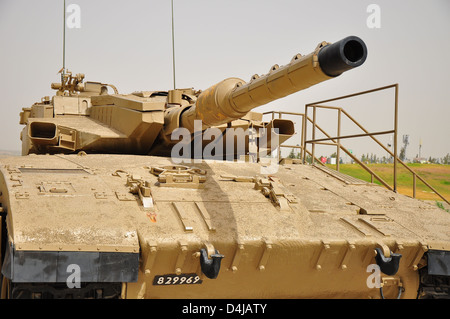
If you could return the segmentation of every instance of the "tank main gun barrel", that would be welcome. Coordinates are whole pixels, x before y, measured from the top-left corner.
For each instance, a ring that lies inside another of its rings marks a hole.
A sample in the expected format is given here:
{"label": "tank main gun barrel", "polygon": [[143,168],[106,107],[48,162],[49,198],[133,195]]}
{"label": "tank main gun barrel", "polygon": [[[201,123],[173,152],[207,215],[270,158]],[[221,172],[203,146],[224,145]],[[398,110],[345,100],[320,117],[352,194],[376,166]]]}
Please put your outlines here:
{"label": "tank main gun barrel", "polygon": [[320,43],[313,52],[305,56],[298,54],[294,56],[290,63],[284,66],[273,65],[268,74],[260,76],[254,75],[248,83],[238,78],[228,78],[207,89],[200,94],[195,105],[176,110],[170,110],[166,115],[166,134],[171,133],[175,128],[180,126],[189,129],[192,133],[194,129],[194,120],[202,120],[204,130],[211,126],[217,126],[241,118],[254,108],[302,90],[324,81],[338,76],[342,73],[363,64],[367,56],[367,49],[365,43],[359,38],[355,36],[350,36],[332,44],[324,42]]}

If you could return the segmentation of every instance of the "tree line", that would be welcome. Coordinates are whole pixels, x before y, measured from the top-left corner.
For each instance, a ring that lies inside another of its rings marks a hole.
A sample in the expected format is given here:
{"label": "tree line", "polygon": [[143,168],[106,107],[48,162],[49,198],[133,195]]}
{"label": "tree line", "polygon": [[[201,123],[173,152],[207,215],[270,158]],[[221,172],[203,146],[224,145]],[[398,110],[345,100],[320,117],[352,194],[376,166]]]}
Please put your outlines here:
{"label": "tree line", "polygon": [[[393,163],[393,156],[384,156],[380,157],[375,154],[371,153],[365,153],[367,154],[362,154],[360,160],[364,163],[368,164],[381,163]],[[450,164],[450,153],[447,153],[444,157],[440,158],[429,157],[428,160],[429,163],[440,164]],[[300,153],[293,148],[287,158],[300,158]],[[400,160],[405,161],[406,157],[405,156],[405,152],[401,151],[399,156]],[[307,155],[306,161],[311,164],[311,156]],[[328,157],[335,158],[337,157],[336,152]],[[324,157],[320,156],[319,158]],[[416,158],[418,157],[416,154]]]}

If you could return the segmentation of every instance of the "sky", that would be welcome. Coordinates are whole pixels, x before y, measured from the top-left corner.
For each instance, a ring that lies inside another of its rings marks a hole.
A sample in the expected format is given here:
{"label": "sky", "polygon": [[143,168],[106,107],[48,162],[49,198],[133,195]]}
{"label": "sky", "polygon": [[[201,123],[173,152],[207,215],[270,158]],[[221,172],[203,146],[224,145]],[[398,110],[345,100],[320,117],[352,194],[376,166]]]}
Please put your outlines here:
{"label": "sky", "polygon": [[[266,74],[273,64],[285,65],[296,53],[309,54],[321,41],[334,42],[352,34],[359,37],[367,44],[368,57],[363,65],[336,78],[255,109],[258,113],[273,110],[304,113],[305,104],[397,83],[399,87],[398,151],[402,145],[404,134],[410,137],[405,156],[412,158],[419,154],[419,145],[423,157],[442,157],[450,152],[450,95],[448,75],[450,70],[450,0],[419,1],[415,0],[338,0],[332,1],[270,0],[174,0],[175,79],[177,88],[204,89],[228,77],[239,77],[247,82],[253,74]],[[66,67],[74,73],[84,73],[87,80],[114,84],[122,94],[142,90],[168,90],[173,88],[171,2],[167,0],[67,0],[65,5],[76,4],[80,7],[80,28],[66,28]],[[19,115],[21,109],[54,94],[49,85],[60,80],[58,73],[62,66],[63,0],[0,0],[0,150],[21,150]],[[342,107],[371,132],[394,129],[394,90],[380,92],[327,104]],[[342,141],[343,145],[358,156],[368,153],[388,155],[366,137]],[[332,135],[336,135],[337,113],[321,111],[318,115],[318,124]],[[342,135],[363,133],[343,119]],[[329,155],[335,151],[335,147],[320,147],[316,154]],[[392,142],[393,134],[377,136],[384,145]],[[376,4],[379,11],[368,10],[371,4]],[[298,134],[292,144],[301,143]],[[292,118],[298,125],[300,118]]]}

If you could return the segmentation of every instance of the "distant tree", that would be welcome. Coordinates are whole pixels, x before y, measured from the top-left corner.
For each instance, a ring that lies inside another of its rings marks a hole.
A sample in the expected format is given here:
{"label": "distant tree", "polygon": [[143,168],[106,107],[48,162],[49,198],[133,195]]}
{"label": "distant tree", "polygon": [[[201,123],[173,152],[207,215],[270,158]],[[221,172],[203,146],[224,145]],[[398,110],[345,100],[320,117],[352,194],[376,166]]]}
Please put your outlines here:
{"label": "distant tree", "polygon": [[443,165],[444,164],[450,164],[450,153],[447,153],[447,155],[443,157],[441,161]]}
{"label": "distant tree", "polygon": [[404,161],[405,159],[406,148],[407,147],[403,146],[400,151],[399,157],[401,161]]}
{"label": "distant tree", "polygon": [[296,158],[296,154],[295,153],[294,148],[293,148],[288,156],[288,158]]}
{"label": "distant tree", "polygon": [[370,163],[377,163],[378,161],[376,154],[371,153],[370,159]]}

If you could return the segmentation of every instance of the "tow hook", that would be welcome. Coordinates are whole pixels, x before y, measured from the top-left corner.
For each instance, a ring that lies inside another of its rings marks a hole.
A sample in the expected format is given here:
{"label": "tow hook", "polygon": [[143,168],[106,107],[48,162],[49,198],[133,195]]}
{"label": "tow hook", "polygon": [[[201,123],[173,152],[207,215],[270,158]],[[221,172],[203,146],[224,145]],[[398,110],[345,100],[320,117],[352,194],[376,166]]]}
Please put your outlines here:
{"label": "tow hook", "polygon": [[225,256],[221,254],[220,254],[218,250],[215,250],[215,254],[212,254],[208,259],[208,254],[206,249],[201,249],[200,252],[200,259],[201,269],[202,271],[208,278],[213,279],[217,278],[218,275],[220,270],[221,261]]}
{"label": "tow hook", "polygon": [[381,248],[374,248],[377,253],[375,257],[376,262],[382,272],[387,275],[391,276],[395,275],[398,271],[400,259],[403,255],[396,253],[390,253],[390,257],[385,257]]}

